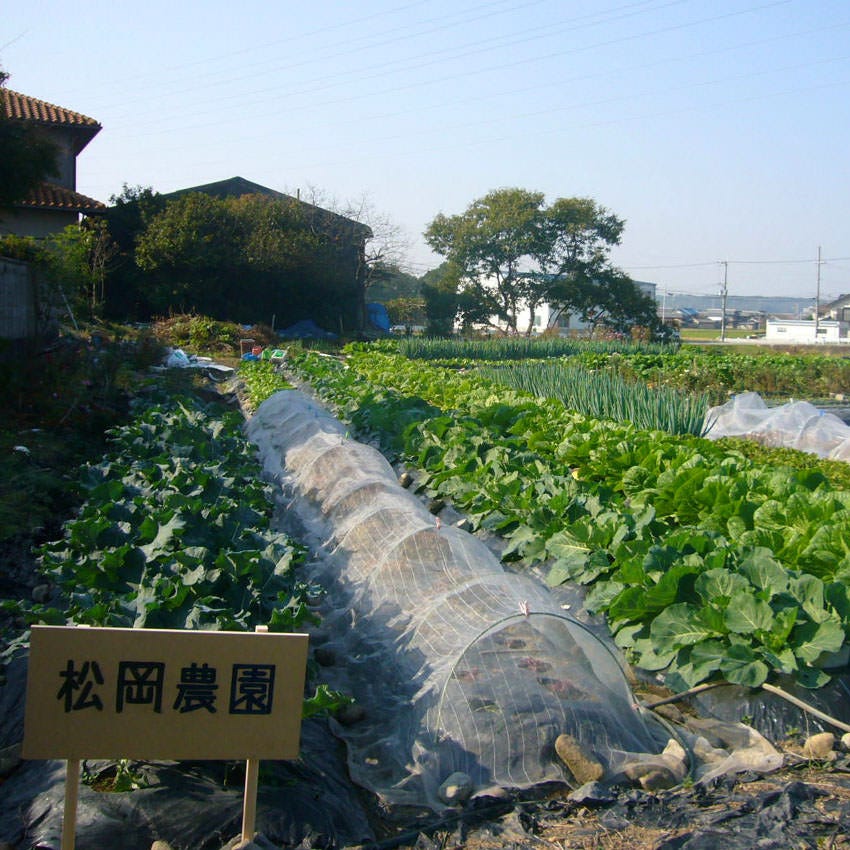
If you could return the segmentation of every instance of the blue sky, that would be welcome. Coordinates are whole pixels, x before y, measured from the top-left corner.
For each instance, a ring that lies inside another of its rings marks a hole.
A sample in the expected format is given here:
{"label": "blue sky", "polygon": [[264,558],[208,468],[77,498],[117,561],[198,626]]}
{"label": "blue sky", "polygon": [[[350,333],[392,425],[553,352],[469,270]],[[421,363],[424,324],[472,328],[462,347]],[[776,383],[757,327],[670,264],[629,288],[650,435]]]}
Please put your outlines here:
{"label": "blue sky", "polygon": [[104,128],[78,159],[78,190],[105,201],[126,183],[164,192],[238,175],[281,191],[317,191],[340,203],[367,195],[375,209],[399,225],[409,237],[408,268],[417,274],[439,263],[420,235],[436,213],[455,214],[492,188],[518,186],[558,196],[589,196],[626,220],[624,239],[612,256],[630,274],[672,292],[717,293],[727,259],[729,293],[816,296],[818,246],[822,245],[821,299],[850,290],[850,4],[845,0],[560,0],[388,0],[384,2],[188,2],[47,2],[5,3],[0,21],[0,63],[11,75],[8,87],[94,117]]}

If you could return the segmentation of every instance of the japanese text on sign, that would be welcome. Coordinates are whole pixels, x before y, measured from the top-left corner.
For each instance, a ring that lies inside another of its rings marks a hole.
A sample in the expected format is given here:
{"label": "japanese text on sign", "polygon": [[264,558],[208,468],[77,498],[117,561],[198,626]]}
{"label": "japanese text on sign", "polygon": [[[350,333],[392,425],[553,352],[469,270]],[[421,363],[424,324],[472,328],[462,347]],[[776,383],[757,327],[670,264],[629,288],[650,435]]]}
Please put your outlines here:
{"label": "japanese text on sign", "polygon": [[153,758],[291,758],[297,755],[307,644],[306,635],[75,628],[71,627],[34,627],[32,632],[24,747],[25,758],[126,757]]}
{"label": "japanese text on sign", "polygon": [[[118,666],[117,681],[114,688],[116,713],[123,713],[126,707],[132,705],[148,706],[156,713],[162,713],[166,663],[158,661],[133,661],[121,660]],[[232,664],[231,671],[229,701],[225,709],[230,715],[271,715],[273,702],[276,664]],[[76,661],[68,658],[64,668],[57,672],[62,682],[55,697],[63,702],[65,713],[87,709],[104,710],[103,697],[109,698],[106,692],[110,684],[104,678],[97,660]],[[184,713],[203,709],[211,713],[217,712],[217,669],[206,662],[199,664],[194,661],[187,667],[181,668],[179,680],[176,684],[176,696],[170,709]]]}

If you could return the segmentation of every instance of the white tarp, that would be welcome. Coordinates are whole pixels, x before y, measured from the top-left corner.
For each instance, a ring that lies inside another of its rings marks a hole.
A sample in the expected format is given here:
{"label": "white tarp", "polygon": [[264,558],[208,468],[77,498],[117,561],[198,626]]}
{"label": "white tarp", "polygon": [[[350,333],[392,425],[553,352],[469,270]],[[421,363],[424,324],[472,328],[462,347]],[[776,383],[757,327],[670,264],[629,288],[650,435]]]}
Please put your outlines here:
{"label": "white tarp", "polygon": [[735,396],[723,405],[710,408],[706,414],[705,424],[708,438],[739,437],[755,440],[767,446],[792,448],[815,454],[820,457],[848,461],[850,457],[850,426],[837,416],[822,410],[807,402],[792,402],[776,407],[769,407],[757,393],[749,392]]}

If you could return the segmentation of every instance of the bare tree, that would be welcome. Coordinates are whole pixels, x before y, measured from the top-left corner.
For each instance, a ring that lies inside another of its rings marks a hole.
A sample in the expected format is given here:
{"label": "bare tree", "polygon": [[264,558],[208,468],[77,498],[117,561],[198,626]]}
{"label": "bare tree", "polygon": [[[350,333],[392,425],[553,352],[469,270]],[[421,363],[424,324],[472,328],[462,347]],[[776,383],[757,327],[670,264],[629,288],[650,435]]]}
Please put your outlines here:
{"label": "bare tree", "polygon": [[367,226],[371,232],[365,244],[363,277],[365,290],[388,269],[404,268],[411,245],[411,240],[402,227],[393,221],[389,215],[379,210],[370,195],[365,192],[353,199],[342,201],[319,187],[309,184],[303,193],[299,190],[289,193],[294,194],[301,200],[330,211]]}

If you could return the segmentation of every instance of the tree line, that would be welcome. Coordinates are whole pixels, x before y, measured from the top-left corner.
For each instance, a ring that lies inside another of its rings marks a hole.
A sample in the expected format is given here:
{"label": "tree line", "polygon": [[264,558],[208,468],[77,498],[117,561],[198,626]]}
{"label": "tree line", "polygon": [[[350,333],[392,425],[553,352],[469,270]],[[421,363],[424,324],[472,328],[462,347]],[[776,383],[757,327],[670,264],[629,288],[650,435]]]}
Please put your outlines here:
{"label": "tree line", "polygon": [[[637,324],[653,334],[660,331],[654,302],[609,260],[611,248],[620,242],[625,222],[590,198],[560,197],[548,204],[543,193],[514,187],[492,190],[456,215],[437,214],[425,229],[424,240],[444,262],[418,279],[399,269],[398,230],[382,219],[368,232],[366,250],[357,224],[346,217],[286,196],[248,195],[222,198],[196,192],[164,197],[148,188],[125,186],[102,217],[91,217],[43,241],[6,236],[0,239],[0,253],[35,262],[58,287],[63,300],[85,315],[137,321],[177,312],[193,312],[238,322],[275,324],[279,327],[309,317],[326,329],[352,335],[364,329],[366,300],[387,302],[396,324],[425,324],[427,333],[440,336],[477,327],[531,335],[541,311],[576,315],[589,325],[626,333]],[[31,129],[0,116],[0,215],[55,170],[55,151]],[[0,86],[7,77],[0,69]]]}

